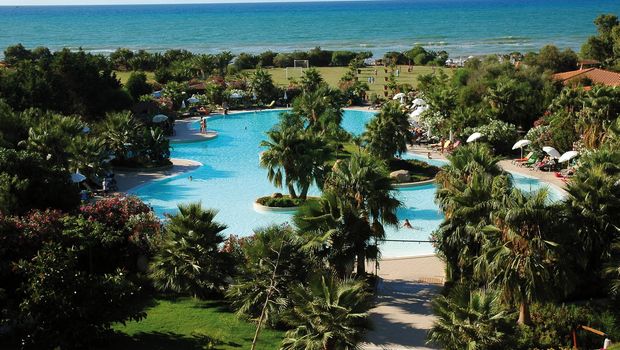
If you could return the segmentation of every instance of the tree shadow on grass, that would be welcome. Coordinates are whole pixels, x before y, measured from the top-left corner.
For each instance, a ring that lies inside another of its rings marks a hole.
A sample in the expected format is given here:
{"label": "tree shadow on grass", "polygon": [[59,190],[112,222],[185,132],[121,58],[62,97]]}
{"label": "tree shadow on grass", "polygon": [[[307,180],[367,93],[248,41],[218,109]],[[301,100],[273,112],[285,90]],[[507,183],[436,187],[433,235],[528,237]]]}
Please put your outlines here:
{"label": "tree shadow on grass", "polygon": [[133,350],[167,350],[171,349],[178,350],[198,350],[211,349],[215,350],[220,349],[224,346],[237,348],[241,348],[241,344],[229,341],[227,342],[204,335],[193,335],[189,336],[168,332],[150,332],[148,333],[137,333],[133,335],[129,335],[121,333],[116,333],[109,339],[109,343],[98,349]]}

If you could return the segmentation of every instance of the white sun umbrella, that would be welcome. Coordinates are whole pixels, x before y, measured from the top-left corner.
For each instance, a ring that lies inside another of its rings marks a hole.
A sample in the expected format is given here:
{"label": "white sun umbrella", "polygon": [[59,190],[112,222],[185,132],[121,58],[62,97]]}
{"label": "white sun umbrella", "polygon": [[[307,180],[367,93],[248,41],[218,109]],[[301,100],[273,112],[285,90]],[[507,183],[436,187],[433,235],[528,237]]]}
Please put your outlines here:
{"label": "white sun umbrella", "polygon": [[427,110],[428,110],[428,107],[426,106],[420,106],[417,108],[412,112],[408,115],[412,118],[416,118],[420,116],[421,114]]}
{"label": "white sun umbrella", "polygon": [[181,106],[181,108],[184,108],[182,109],[186,108],[186,105],[184,100],[183,100]]}
{"label": "white sun umbrella", "polygon": [[236,93],[232,93],[230,96],[230,98],[237,99],[239,99],[243,97],[241,94],[234,92]]}
{"label": "white sun umbrella", "polygon": [[561,157],[560,153],[554,148],[549,146],[544,146],[543,149],[547,154],[556,159]]}
{"label": "white sun umbrella", "polygon": [[157,114],[159,115],[155,115],[152,119],[152,122],[155,123],[160,123],[168,120],[168,116],[161,114]]}
{"label": "white sun umbrella", "polygon": [[393,100],[401,99],[405,97],[405,94],[403,93],[398,93],[393,96]]}
{"label": "white sun umbrella", "polygon": [[78,172],[71,174],[71,181],[74,183],[79,183],[85,180],[86,178],[87,177]]}
{"label": "white sun umbrella", "polygon": [[570,160],[578,155],[580,153],[577,151],[568,151],[561,155],[560,159],[559,157],[559,162],[562,163]]}
{"label": "white sun umbrella", "polygon": [[468,143],[476,141],[478,139],[484,135],[478,132],[475,132],[468,137],[466,141]]}
{"label": "white sun umbrella", "polygon": [[518,141],[513,145],[512,150],[514,150],[518,148],[521,150],[521,158],[523,158],[523,148],[528,145],[532,143],[531,142],[530,140],[523,139]]}
{"label": "white sun umbrella", "polygon": [[285,91],[284,94],[283,98],[286,102],[288,100],[287,91]]}
{"label": "white sun umbrella", "polygon": [[188,104],[189,103],[198,103],[200,100],[194,96],[193,96],[187,99]]}
{"label": "white sun umbrella", "polygon": [[414,105],[421,106],[426,105],[426,103],[423,99],[419,98],[417,98],[412,101],[413,106]]}

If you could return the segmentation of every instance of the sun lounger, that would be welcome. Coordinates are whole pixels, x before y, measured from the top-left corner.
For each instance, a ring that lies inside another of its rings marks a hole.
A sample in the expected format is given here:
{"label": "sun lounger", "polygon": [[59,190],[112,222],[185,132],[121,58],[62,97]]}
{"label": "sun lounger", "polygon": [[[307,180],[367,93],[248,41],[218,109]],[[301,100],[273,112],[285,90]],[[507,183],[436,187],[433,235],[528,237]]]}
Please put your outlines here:
{"label": "sun lounger", "polygon": [[534,155],[531,157],[525,162],[521,163],[523,166],[528,167],[532,167],[537,163],[538,159],[539,158],[535,155]]}
{"label": "sun lounger", "polygon": [[269,104],[265,106],[268,108],[273,108],[275,105],[276,101],[274,100]]}
{"label": "sun lounger", "polygon": [[519,163],[526,162],[534,155],[534,152],[530,152],[523,158],[518,158],[513,160],[513,164]]}

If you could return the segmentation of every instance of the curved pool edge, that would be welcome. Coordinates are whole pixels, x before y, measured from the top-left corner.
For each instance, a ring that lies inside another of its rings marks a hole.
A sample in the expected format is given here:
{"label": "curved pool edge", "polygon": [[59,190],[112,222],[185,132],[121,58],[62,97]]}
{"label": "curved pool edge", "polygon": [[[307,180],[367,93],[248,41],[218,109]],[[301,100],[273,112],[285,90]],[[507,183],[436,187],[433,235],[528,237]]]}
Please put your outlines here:
{"label": "curved pool edge", "polygon": [[393,187],[397,189],[402,188],[408,188],[421,186],[429,184],[435,183],[435,178],[433,178],[433,179],[415,182],[401,183],[395,183],[394,182]]}
{"label": "curved pool edge", "polygon": [[[162,174],[159,172],[154,172],[153,174],[155,178],[146,180],[146,181],[138,185],[132,187],[122,192],[133,195],[137,195],[136,192],[145,187],[154,183],[169,179],[178,175],[191,173],[197,170],[205,164],[194,160],[189,159],[177,158],[172,158],[170,159],[173,163],[172,167],[168,170],[172,170],[172,173],[166,175],[160,176]],[[193,166],[193,169],[183,170],[174,171],[174,169],[182,165],[174,164],[175,161],[182,161],[186,163],[182,166]],[[144,174],[140,175],[135,173],[135,176],[145,176]]]}
{"label": "curved pool edge", "polygon": [[253,201],[253,208],[256,212],[263,213],[267,212],[270,213],[292,213],[296,212],[299,208],[299,206],[291,207],[271,207],[263,205],[255,201],[254,203]]}

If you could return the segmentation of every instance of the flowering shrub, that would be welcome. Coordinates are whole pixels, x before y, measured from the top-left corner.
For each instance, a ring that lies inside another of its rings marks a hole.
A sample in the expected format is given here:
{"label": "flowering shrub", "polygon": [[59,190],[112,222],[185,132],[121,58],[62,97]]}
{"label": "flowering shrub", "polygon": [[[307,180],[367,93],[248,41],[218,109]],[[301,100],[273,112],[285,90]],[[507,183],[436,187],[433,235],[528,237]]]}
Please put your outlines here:
{"label": "flowering shrub", "polygon": [[495,148],[496,152],[504,154],[510,152],[513,144],[516,142],[518,135],[515,125],[498,120],[492,120],[488,123],[474,128],[470,127],[464,129],[463,135],[470,135],[475,132],[479,132],[484,135],[484,139],[488,142]]}
{"label": "flowering shrub", "polygon": [[543,146],[550,145],[552,140],[552,133],[551,129],[549,125],[541,125],[533,128],[529,130],[524,139],[530,140],[532,142],[529,147],[532,149],[541,150]]}
{"label": "flowering shrub", "polygon": [[133,196],[126,196],[120,195],[118,196],[108,197],[82,206],[80,210],[84,217],[91,221],[96,221],[115,229],[123,229],[132,216],[140,214],[148,213],[152,210],[138,198]]}

